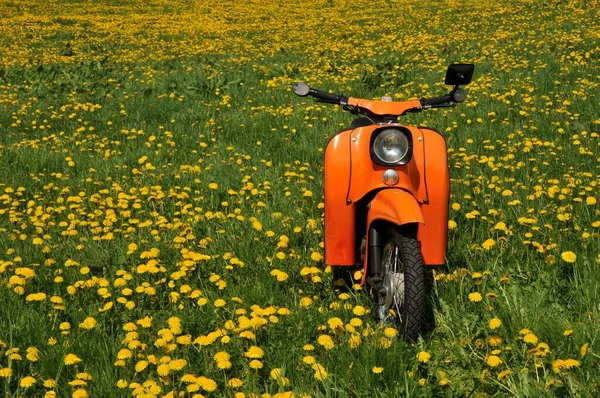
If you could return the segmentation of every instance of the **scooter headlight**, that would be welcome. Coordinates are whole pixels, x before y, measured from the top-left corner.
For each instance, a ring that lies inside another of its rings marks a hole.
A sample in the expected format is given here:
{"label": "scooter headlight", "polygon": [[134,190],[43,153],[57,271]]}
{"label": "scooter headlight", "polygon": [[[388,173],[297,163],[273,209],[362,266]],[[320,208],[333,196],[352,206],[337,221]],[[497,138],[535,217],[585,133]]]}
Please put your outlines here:
{"label": "scooter headlight", "polygon": [[387,128],[377,132],[376,132],[372,142],[371,149],[372,160],[377,164],[386,166],[395,165],[401,165],[406,163],[410,160],[412,145],[412,141],[407,133],[397,128]]}

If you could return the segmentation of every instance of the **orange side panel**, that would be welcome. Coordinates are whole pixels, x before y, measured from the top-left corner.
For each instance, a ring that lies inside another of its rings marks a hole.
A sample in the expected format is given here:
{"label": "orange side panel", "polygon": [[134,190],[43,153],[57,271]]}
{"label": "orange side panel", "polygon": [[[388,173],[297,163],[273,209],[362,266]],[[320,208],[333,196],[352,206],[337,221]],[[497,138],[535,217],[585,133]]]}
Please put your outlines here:
{"label": "orange side panel", "polygon": [[346,201],[351,177],[350,158],[350,151],[351,129],[335,135],[329,142],[325,151],[325,172],[324,179],[325,201],[325,210],[324,214],[325,220],[325,261],[326,265],[350,266],[355,264],[355,210],[354,205]]}
{"label": "orange side panel", "polygon": [[428,265],[441,265],[445,263],[445,256],[447,248],[447,231],[449,192],[449,177],[447,157],[447,147],[443,136],[433,130],[426,128],[420,128],[424,138],[426,159],[425,176],[428,198],[427,203],[421,206],[425,221],[425,225],[419,226],[417,237],[421,244],[424,263]]}

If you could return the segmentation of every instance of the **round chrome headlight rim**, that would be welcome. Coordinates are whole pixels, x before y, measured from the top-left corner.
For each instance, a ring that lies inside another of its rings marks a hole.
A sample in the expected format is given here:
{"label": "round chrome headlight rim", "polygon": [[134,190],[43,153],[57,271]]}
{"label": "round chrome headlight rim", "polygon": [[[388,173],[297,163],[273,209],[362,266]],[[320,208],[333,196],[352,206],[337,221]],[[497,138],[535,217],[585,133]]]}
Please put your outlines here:
{"label": "round chrome headlight rim", "polygon": [[412,142],[412,137],[409,131],[400,127],[385,127],[374,132],[371,138],[371,144],[370,148],[371,158],[374,163],[383,166],[398,166],[403,165],[409,162],[412,156],[413,143]]}

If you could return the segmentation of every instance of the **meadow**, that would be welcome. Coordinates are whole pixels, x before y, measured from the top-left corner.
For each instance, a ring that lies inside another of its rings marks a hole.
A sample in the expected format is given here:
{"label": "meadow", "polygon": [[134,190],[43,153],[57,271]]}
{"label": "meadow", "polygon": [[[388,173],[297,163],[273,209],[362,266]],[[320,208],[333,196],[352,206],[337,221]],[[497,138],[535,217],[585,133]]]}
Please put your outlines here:
{"label": "meadow", "polygon": [[[600,60],[600,2],[593,0],[553,1],[373,0],[255,1],[147,1],[4,0],[0,4],[0,394],[4,397],[333,397],[468,396],[475,397],[600,396]],[[454,109],[434,110],[404,117],[403,124],[432,126],[446,136],[452,181],[447,266],[429,271],[428,326],[417,342],[407,343],[374,322],[367,293],[356,286],[344,290],[334,286],[332,272],[323,264],[323,152],[329,138],[353,119],[339,108],[295,97],[290,89],[294,81],[354,97],[408,99],[442,95],[445,69],[452,62],[474,63],[476,68],[466,101]]]}

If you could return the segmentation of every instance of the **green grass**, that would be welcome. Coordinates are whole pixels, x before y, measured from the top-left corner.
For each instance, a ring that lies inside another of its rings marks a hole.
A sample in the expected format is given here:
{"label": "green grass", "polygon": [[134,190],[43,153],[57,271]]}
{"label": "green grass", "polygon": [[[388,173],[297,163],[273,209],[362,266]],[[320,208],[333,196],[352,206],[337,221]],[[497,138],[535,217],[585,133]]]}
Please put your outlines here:
{"label": "green grass", "polygon": [[[294,392],[318,397],[477,396],[597,396],[599,391],[600,251],[598,196],[599,134],[598,2],[396,2],[243,3],[94,3],[60,2],[54,6],[20,1],[0,6],[0,16],[7,27],[0,37],[0,268],[0,373],[10,367],[13,376],[0,376],[0,389],[6,397],[41,396],[49,389],[64,397],[76,393],[71,383],[82,371],[92,376],[85,389],[92,396],[118,397],[140,392],[134,384],[121,391],[116,382],[160,385],[154,397],[173,391],[190,397],[183,374],[213,379],[219,388],[206,396]],[[305,267],[325,267],[310,254],[322,252],[323,151],[330,137],[353,119],[341,109],[295,97],[290,90],[294,80],[353,96],[371,98],[389,95],[401,100],[442,94],[444,69],[452,62],[474,62],[477,68],[465,102],[452,110],[437,110],[409,116],[402,123],[431,126],[444,134],[448,142],[452,184],[450,217],[458,226],[450,232],[446,267],[435,270],[428,293],[429,324],[417,344],[395,341],[388,347],[370,314],[354,315],[355,306],[370,307],[366,292],[351,290],[340,298],[329,273],[319,273],[320,282],[300,274]],[[126,346],[124,325],[151,316],[151,327],[137,326],[139,345],[119,365],[117,355]],[[181,319],[181,336],[189,334],[194,344],[160,345],[170,317]],[[164,356],[188,361],[185,367],[160,377],[157,365]],[[157,273],[140,271],[143,252],[159,248]],[[264,349],[263,369],[252,369],[245,354],[252,344]],[[311,354],[329,375],[320,382],[303,358]],[[213,356],[222,350],[231,354],[231,369],[219,370]],[[336,316],[347,326],[360,317],[362,325],[335,332],[327,324]],[[241,336],[245,316],[267,322],[250,327],[255,340]],[[219,330],[230,338],[203,345],[198,338]],[[332,336],[336,346],[329,351],[316,342],[323,333]],[[66,366],[63,356],[74,352],[83,362]],[[78,327],[89,316],[98,320],[92,331]],[[185,264],[187,250],[209,256]],[[351,349],[348,340],[354,332],[361,334],[361,345]],[[38,361],[25,358],[29,346],[39,350]],[[245,382],[238,390],[226,385],[234,376]],[[24,282],[17,280],[25,268],[36,273]],[[289,278],[278,283],[271,270],[285,272]],[[27,301],[27,295],[45,292],[43,301]],[[19,386],[26,375],[37,381],[29,388]],[[422,350],[432,355],[425,364],[415,358]],[[136,373],[137,361],[157,362]],[[491,354],[503,360],[497,367],[486,363]],[[278,367],[287,384],[269,376]],[[577,255],[573,264],[560,257],[567,251]],[[576,360],[578,365],[560,368],[560,360]],[[481,303],[468,299],[472,292],[482,293]],[[500,328],[490,329],[491,318],[501,319]],[[63,299],[64,309],[50,301],[53,296]],[[301,307],[301,298],[312,298],[312,306]],[[547,343],[550,351],[543,356],[539,343]],[[213,305],[219,297],[227,302],[223,308]],[[70,322],[70,332],[59,329],[62,322]],[[488,250],[482,246],[490,238],[496,243]],[[290,238],[287,246],[280,245],[282,234]],[[270,314],[285,307],[291,314]],[[55,378],[56,388],[41,385]],[[214,275],[227,282],[220,289]],[[110,301],[112,309],[97,311]],[[65,266],[70,258],[80,265]]]}

